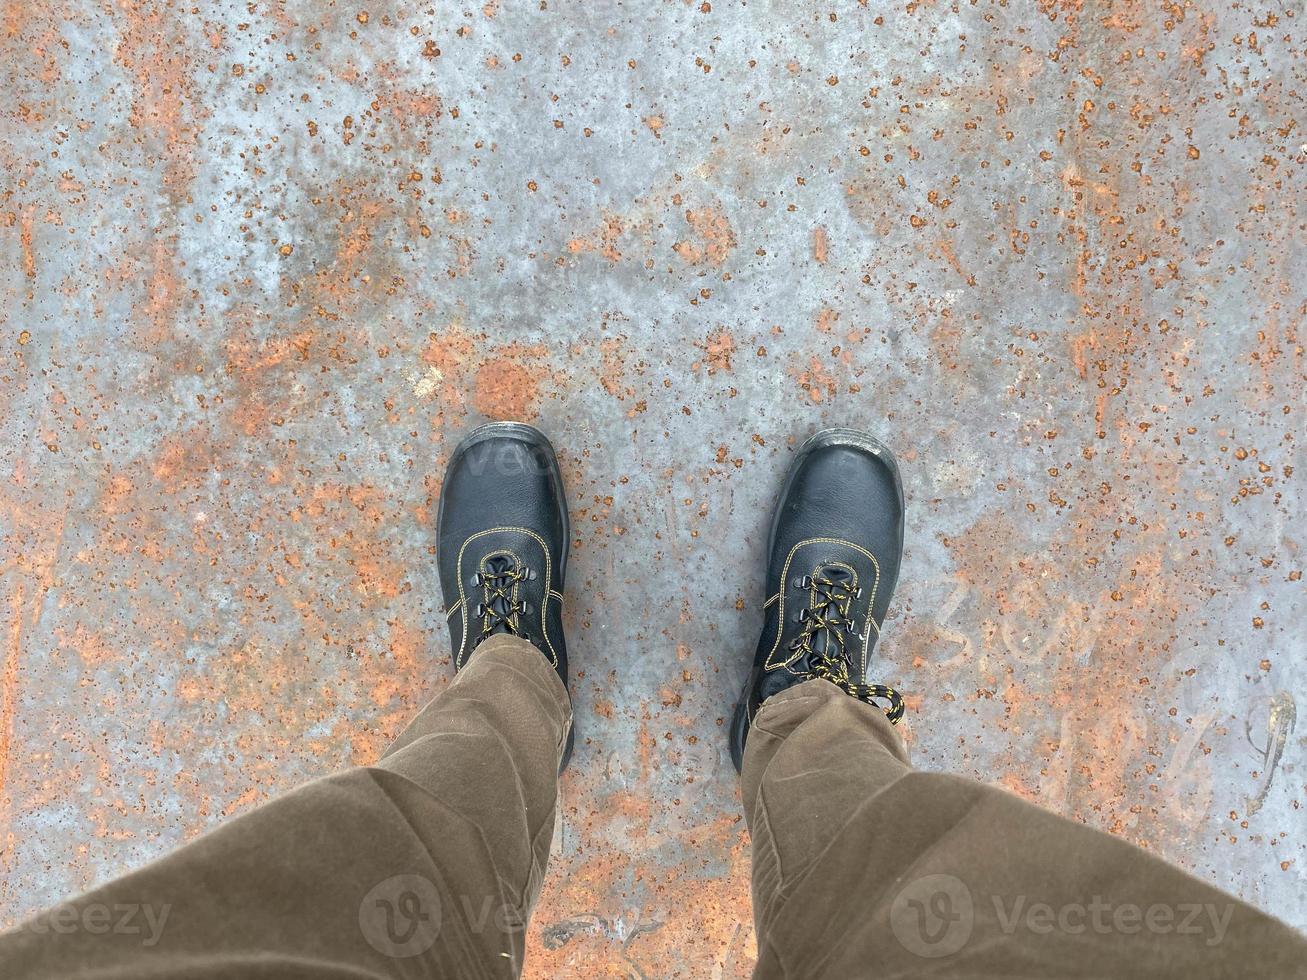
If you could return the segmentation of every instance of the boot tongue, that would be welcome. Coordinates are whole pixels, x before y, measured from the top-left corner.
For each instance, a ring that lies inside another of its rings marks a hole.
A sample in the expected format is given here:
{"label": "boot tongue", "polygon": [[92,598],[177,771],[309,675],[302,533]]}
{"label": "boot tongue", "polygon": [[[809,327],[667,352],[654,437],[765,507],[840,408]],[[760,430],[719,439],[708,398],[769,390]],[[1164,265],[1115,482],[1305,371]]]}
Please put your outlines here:
{"label": "boot tongue", "polygon": [[851,570],[843,566],[823,565],[816,570],[816,574],[820,575],[834,582],[837,582],[847,587],[851,587],[853,580],[853,574]]}

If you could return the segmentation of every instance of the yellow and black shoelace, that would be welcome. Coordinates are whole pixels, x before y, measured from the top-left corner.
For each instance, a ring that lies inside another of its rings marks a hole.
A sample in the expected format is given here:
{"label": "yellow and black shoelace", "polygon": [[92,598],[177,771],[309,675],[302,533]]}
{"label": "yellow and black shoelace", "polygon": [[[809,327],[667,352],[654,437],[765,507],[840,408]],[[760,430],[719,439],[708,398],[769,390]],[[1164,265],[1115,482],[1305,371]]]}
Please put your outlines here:
{"label": "yellow and black shoelace", "polygon": [[[804,629],[790,644],[790,649],[806,653],[810,675],[829,681],[854,698],[867,704],[882,708],[891,724],[896,724],[905,714],[904,700],[898,691],[885,685],[862,683],[851,678],[852,654],[846,644],[855,631],[850,612],[852,601],[861,596],[861,589],[852,589],[847,584],[819,572],[802,578],[795,584],[810,591],[810,605],[798,614]],[[888,707],[878,702],[888,702]]]}
{"label": "yellow and black shoelace", "polygon": [[532,612],[529,602],[515,600],[513,594],[517,584],[535,577],[529,568],[518,564],[505,555],[496,555],[486,562],[484,570],[477,573],[473,578],[473,585],[483,588],[483,597],[473,611],[473,617],[481,620],[481,636],[477,642],[497,633],[520,635],[518,617]]}

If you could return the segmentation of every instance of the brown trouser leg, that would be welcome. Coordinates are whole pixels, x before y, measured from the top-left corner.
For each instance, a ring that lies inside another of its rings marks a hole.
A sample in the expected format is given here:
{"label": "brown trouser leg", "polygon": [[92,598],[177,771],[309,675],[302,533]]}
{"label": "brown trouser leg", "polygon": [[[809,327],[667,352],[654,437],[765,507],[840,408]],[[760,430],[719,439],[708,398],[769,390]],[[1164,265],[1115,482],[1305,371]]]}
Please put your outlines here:
{"label": "brown trouser leg", "polygon": [[18,978],[90,977],[121,980],[154,977],[506,978],[521,973],[525,921],[538,895],[554,827],[558,766],[571,715],[566,689],[545,659],[522,639],[498,636],[487,641],[449,687],[426,707],[376,765],[317,780],[225,825],[143,869],[106,884],[0,937],[0,976]]}
{"label": "brown trouser leg", "polygon": [[1307,976],[1307,940],[1280,923],[1125,842],[1044,811],[1004,791],[953,776],[912,771],[900,738],[879,710],[861,704],[823,680],[811,680],[772,698],[763,706],[750,733],[743,770],[743,798],[753,843],[753,897],[760,957],[754,978],[799,980],[914,977],[951,978],[1222,978]]}
{"label": "brown trouser leg", "polygon": [[[520,640],[490,640],[449,688],[425,709],[377,765],[316,781],[234,821],[165,858],[45,914],[0,938],[0,977],[153,977],[514,977],[521,972],[524,924],[538,893],[552,835],[557,793],[556,769],[571,716],[566,691],[544,659]],[[950,776],[912,772],[897,735],[879,711],[858,703],[824,681],[810,681],[768,701],[755,722],[745,759],[743,794],[754,846],[754,895],[760,978],[959,977],[1225,977],[1305,975],[1307,941],[1272,919],[1122,842],[1054,816],[999,790]]]}

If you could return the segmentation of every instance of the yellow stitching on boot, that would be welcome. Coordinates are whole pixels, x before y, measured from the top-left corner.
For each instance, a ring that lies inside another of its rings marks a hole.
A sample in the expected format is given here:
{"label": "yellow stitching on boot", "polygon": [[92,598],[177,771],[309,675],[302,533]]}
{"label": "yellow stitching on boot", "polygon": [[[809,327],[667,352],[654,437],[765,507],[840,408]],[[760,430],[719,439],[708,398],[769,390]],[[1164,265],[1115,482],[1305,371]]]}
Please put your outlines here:
{"label": "yellow stitching on boot", "polygon": [[[773,663],[773,658],[780,646],[784,623],[786,582],[789,578],[789,569],[795,555],[800,548],[810,544],[836,544],[846,546],[867,557],[872,563],[875,570],[875,578],[871,588],[868,607],[868,617],[874,604],[880,580],[880,563],[870,551],[847,540],[827,537],[819,537],[804,540],[795,544],[788,554],[782,570],[780,582],[777,635],[772,649],[769,653],[764,665],[764,670],[772,670],[782,666],[786,666],[798,657],[798,653],[779,663]],[[867,656],[868,633],[864,638],[862,657],[864,676]]]}
{"label": "yellow stitching on boot", "polygon": [[[464,603],[466,599],[463,582],[462,563],[466,549],[472,541],[489,534],[511,532],[524,534],[536,541],[541,548],[545,559],[545,592],[547,597],[549,592],[552,573],[552,559],[550,551],[544,539],[538,533],[526,528],[506,526],[483,530],[467,538],[460,548],[456,564],[460,603]],[[541,604],[541,631],[548,649],[553,666],[558,667],[558,656],[552,645],[547,628],[545,612],[547,606],[547,602]],[[462,634],[455,662],[456,668],[461,668],[464,661],[464,650],[468,637],[468,616],[463,616]]]}

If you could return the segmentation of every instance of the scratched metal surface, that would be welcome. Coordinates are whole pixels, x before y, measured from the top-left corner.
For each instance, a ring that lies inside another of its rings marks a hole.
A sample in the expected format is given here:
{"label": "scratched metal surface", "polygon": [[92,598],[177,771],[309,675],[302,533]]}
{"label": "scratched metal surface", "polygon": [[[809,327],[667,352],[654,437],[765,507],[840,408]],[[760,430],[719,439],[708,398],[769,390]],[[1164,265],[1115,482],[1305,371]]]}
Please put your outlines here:
{"label": "scratched metal surface", "polygon": [[374,759],[449,671],[431,553],[442,463],[461,432],[487,417],[535,420],[559,446],[576,530],[567,611],[580,742],[569,774],[554,860],[530,935],[529,976],[746,976],[752,960],[747,839],[722,731],[759,625],[760,557],[770,499],[795,442],[826,423],[868,427],[900,453],[910,502],[908,555],[875,678],[906,689],[912,710],[902,727],[920,767],[976,776],[1157,852],[1303,928],[1307,923],[1304,733],[1293,717],[1306,692],[1300,451],[1304,422],[1303,17],[1297,4],[1010,2],[1005,3],[547,2],[519,4],[5,2],[0,20],[0,312],[5,636],[0,724],[0,917],[6,922],[143,862],[310,777]]}

